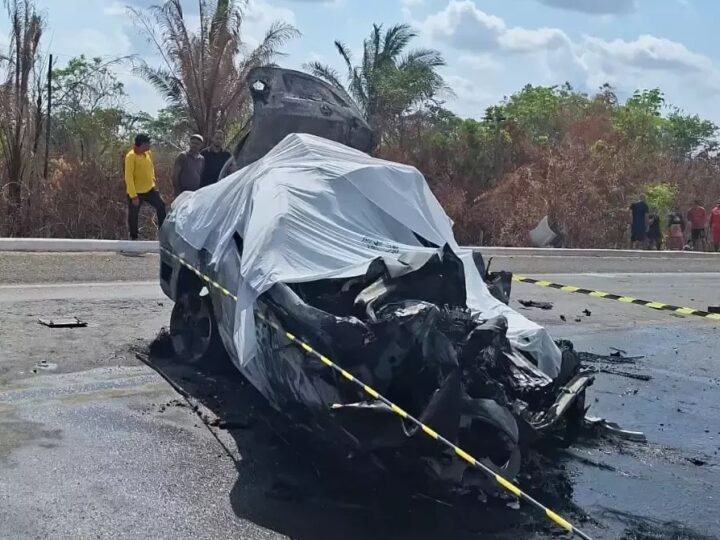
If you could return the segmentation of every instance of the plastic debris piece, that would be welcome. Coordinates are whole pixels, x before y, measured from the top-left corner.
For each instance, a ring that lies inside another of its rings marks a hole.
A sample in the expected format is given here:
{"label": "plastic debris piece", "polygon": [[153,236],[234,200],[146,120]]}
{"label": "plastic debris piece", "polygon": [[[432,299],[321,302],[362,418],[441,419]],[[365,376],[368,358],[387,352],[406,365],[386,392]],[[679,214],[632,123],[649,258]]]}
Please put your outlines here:
{"label": "plastic debris piece", "polygon": [[557,237],[556,233],[550,228],[548,216],[545,216],[536,227],[529,232],[530,240],[533,246],[541,248],[550,245]]}
{"label": "plastic debris piece", "polygon": [[41,324],[51,328],[66,328],[87,327],[87,322],[83,321],[76,317],[71,318],[49,319],[40,318],[38,321]]}
{"label": "plastic debris piece", "polygon": [[615,436],[627,440],[646,443],[647,439],[643,432],[627,430],[620,427],[617,423],[609,422],[603,418],[586,416],[585,421],[586,426],[595,429],[600,432],[605,434]]}

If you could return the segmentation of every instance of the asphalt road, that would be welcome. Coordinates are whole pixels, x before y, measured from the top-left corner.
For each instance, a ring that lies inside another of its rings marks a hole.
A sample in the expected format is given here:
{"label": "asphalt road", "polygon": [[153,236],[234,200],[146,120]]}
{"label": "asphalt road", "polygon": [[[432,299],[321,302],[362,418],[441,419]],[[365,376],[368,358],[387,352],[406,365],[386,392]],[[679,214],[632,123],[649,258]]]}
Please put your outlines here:
{"label": "asphalt road", "polygon": [[[263,419],[262,404],[243,381],[230,370],[199,370],[168,360],[150,360],[151,368],[136,357],[167,322],[171,305],[156,285],[157,256],[0,254],[0,538],[295,538],[299,539],[550,538],[553,532],[539,521],[521,519],[510,532],[489,530],[480,508],[449,509],[434,502],[401,499],[374,505],[355,499],[351,487],[308,488],[317,482],[294,483],[299,475],[312,474],[314,457],[295,454]],[[720,485],[720,365],[717,361],[718,323],[524,284],[513,284],[513,301],[528,299],[554,302],[553,310],[525,309],[522,313],[548,327],[556,338],[573,339],[577,350],[608,354],[612,346],[645,357],[623,368],[626,373],[652,376],[650,382],[602,372],[588,395],[589,413],[647,433],[648,444],[596,442],[579,445],[558,453],[559,470],[572,489],[572,501],[557,501],[563,511],[596,538],[712,538],[720,528],[716,485]],[[641,261],[614,257],[605,259],[496,258],[492,266],[564,283],[702,309],[720,302],[716,259]],[[76,316],[88,322],[87,328],[52,329],[37,324],[38,317]]]}

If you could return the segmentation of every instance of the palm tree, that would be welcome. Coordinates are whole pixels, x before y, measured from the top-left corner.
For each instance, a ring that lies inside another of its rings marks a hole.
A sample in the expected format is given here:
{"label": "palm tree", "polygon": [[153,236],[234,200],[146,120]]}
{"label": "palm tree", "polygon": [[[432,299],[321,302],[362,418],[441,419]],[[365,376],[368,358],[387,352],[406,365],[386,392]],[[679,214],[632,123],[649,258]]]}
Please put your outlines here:
{"label": "palm tree", "polygon": [[167,0],[164,4],[153,6],[146,12],[133,8],[129,8],[140,30],[161,56],[163,65],[156,68],[143,63],[136,67],[137,73],[155,87],[163,96],[169,105],[188,123],[188,127],[207,138],[230,123],[241,122],[246,119],[250,109],[250,101],[245,79],[249,71],[256,66],[266,65],[281,54],[280,49],[287,41],[300,35],[296,28],[279,20],[272,24],[259,44],[250,50],[242,38],[243,9],[248,0],[198,0],[199,16],[199,28],[196,32],[189,29],[180,0]]}
{"label": "palm tree", "polygon": [[432,101],[440,92],[448,90],[438,68],[446,65],[441,53],[433,49],[415,49],[405,53],[408,46],[417,33],[407,24],[397,24],[384,31],[382,25],[374,24],[370,36],[364,40],[362,58],[359,65],[354,64],[350,50],[344,43],[336,40],[335,45],[347,68],[347,89],[342,83],[337,71],[326,65],[316,62],[304,65],[305,69],[332,84],[352,98],[381,138],[388,128],[388,121],[401,116],[413,109]]}

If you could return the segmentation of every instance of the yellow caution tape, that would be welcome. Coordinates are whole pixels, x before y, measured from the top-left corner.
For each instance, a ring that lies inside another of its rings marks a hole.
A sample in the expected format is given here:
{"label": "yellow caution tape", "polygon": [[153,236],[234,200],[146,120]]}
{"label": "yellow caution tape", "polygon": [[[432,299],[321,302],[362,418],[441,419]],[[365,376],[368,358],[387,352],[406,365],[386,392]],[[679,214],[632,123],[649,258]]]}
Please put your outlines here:
{"label": "yellow caution tape", "polygon": [[668,311],[678,313],[684,315],[692,315],[712,320],[716,320],[720,321],[720,314],[711,313],[693,308],[676,306],[659,302],[649,301],[627,296],[620,295],[556,283],[545,280],[540,280],[518,275],[514,275],[513,280],[517,282],[533,284],[541,287],[554,289],[567,292],[587,295],[593,297],[616,301],[627,304],[633,304],[646,307],[657,310]]}
{"label": "yellow caution tape", "polygon": [[[496,481],[498,485],[516,497],[524,500],[545,513],[548,518],[563,529],[585,540],[592,540],[590,537],[553,511],[543,505],[511,482],[495,472],[487,466],[416,418],[369,386],[363,383],[350,373],[333,362],[325,356],[317,352],[307,343],[299,339],[292,333],[282,330],[278,324],[268,318],[259,311],[254,314],[296,344],[309,355],[313,356],[347,380],[353,383],[373,398],[382,402],[391,410],[400,417],[416,425],[424,433],[453,451],[462,459],[474,467],[479,469]],[[205,282],[226,296],[237,302],[237,297],[228,290],[200,272],[186,261],[168,250],[160,248],[162,252],[175,259],[181,264],[191,270]]]}

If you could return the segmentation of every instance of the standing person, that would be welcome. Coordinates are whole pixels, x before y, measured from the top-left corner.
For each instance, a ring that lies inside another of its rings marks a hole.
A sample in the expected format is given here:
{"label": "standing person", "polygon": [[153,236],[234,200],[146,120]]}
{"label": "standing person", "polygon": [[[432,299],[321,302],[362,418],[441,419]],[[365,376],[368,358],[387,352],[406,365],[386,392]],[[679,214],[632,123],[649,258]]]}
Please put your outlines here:
{"label": "standing person", "polygon": [[138,240],[138,221],[140,208],[143,203],[149,204],[155,209],[157,216],[158,228],[161,227],[166,215],[166,207],[155,184],[155,178],[154,167],[150,150],[151,140],[147,134],[138,134],[135,138],[134,147],[126,154],[124,175],[128,200],[128,223],[130,240]]}
{"label": "standing person", "polygon": [[668,215],[668,248],[670,249],[683,251],[684,247],[684,222],[683,217],[679,209],[676,209]]}
{"label": "standing person", "polygon": [[650,249],[661,250],[662,244],[662,235],[660,223],[660,219],[658,214],[653,212],[649,217],[649,222],[648,231],[647,235],[648,243]]}
{"label": "standing person", "polygon": [[705,251],[705,233],[707,218],[707,214],[705,209],[699,200],[695,200],[694,204],[687,213],[687,219],[690,224],[691,230],[691,238],[694,251]]}
{"label": "standing person", "polygon": [[210,146],[202,150],[201,154],[205,160],[204,170],[202,178],[202,187],[216,183],[218,180],[222,169],[226,162],[231,158],[231,153],[224,149],[225,137],[224,132],[218,129],[213,136]]}
{"label": "standing person", "polygon": [[177,157],[174,164],[172,175],[172,180],[176,198],[181,193],[185,191],[194,191],[200,188],[204,166],[205,159],[200,153],[204,141],[201,135],[195,134],[190,137],[188,150],[180,153]]}
{"label": "standing person", "polygon": [[709,227],[712,239],[713,247],[716,252],[720,251],[720,199],[710,213]]}
{"label": "standing person", "polygon": [[647,235],[647,217],[649,212],[649,208],[646,202],[646,196],[641,194],[638,201],[631,204],[629,208],[631,213],[631,243],[633,248],[638,249],[644,248]]}

